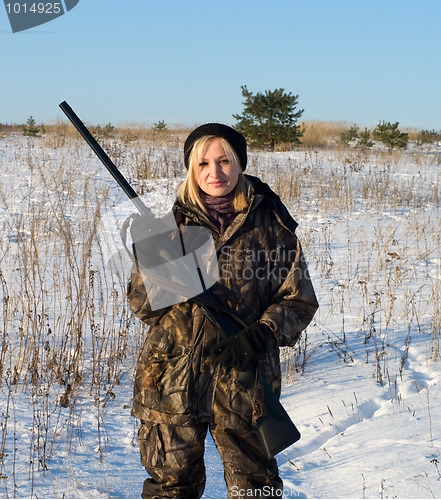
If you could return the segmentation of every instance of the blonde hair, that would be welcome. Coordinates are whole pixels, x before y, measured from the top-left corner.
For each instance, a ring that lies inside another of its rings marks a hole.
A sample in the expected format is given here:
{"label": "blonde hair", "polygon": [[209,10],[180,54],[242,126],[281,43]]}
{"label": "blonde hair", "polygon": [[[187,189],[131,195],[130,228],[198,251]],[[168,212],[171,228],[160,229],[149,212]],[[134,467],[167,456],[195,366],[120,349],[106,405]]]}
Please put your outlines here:
{"label": "blonde hair", "polygon": [[[208,135],[200,138],[194,142],[189,158],[188,171],[185,180],[178,188],[177,193],[183,203],[188,203],[198,206],[204,213],[208,213],[201,201],[199,193],[200,188],[197,182],[197,177],[199,161],[203,150],[212,140],[216,138],[220,139],[223,148],[229,160],[237,164],[242,168],[238,157],[234,149],[226,139],[213,135]],[[247,194],[247,189],[241,172],[235,189],[235,195],[233,199],[233,205],[235,212],[242,212],[248,205]]]}

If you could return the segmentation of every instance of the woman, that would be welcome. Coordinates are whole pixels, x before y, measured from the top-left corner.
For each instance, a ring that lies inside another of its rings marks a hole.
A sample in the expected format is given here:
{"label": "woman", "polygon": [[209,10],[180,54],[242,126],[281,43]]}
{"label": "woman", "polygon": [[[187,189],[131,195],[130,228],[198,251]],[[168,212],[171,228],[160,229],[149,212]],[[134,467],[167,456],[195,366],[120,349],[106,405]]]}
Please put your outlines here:
{"label": "woman", "polygon": [[281,496],[282,484],[274,457],[268,457],[253,429],[255,410],[246,391],[236,380],[239,372],[257,364],[276,394],[280,395],[281,375],[278,346],[293,346],[314,315],[318,305],[299,243],[295,234],[296,223],[271,189],[257,178],[243,174],[247,164],[246,141],[242,135],[228,126],[210,123],[200,126],[189,135],[184,146],[184,158],[188,173],[180,188],[173,210],[177,224],[183,231],[188,226],[198,225],[211,229],[218,257],[219,279],[210,289],[222,305],[228,308],[248,326],[228,340],[219,340],[217,330],[195,303],[190,300],[156,311],[151,311],[141,272],[133,271],[128,294],[131,310],[150,327],[138,363],[135,384],[133,414],[140,419],[139,442],[142,463],[150,475],[144,484],[142,497],[195,498],[202,496],[205,487],[204,440],[209,429],[223,462],[224,474],[230,497],[249,496],[255,498]]}

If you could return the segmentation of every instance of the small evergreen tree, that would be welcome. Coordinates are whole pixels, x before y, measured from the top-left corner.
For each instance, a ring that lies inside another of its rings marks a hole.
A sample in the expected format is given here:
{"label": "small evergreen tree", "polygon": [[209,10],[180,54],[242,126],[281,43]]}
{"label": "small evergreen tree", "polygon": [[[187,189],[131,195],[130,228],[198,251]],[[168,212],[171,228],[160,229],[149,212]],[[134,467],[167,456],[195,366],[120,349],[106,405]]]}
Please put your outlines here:
{"label": "small evergreen tree", "polygon": [[357,147],[362,148],[368,148],[373,147],[374,143],[371,139],[370,131],[369,131],[366,127],[364,131],[359,133],[359,139],[357,143]]}
{"label": "small evergreen tree", "polygon": [[438,132],[434,130],[428,131],[430,130],[423,130],[419,132],[417,140],[418,144],[432,144],[441,140],[441,132]]}
{"label": "small evergreen tree", "polygon": [[114,134],[115,130],[115,128],[109,121],[109,123],[102,126],[99,124],[96,126],[95,133],[98,137],[110,137]]}
{"label": "small evergreen tree", "polygon": [[31,115],[24,126],[23,124],[23,135],[28,136],[37,137],[40,131],[40,129],[36,127],[36,123],[33,117]]}
{"label": "small evergreen tree", "polygon": [[401,132],[398,128],[399,122],[396,122],[393,124],[384,121],[379,123],[372,133],[373,138],[382,142],[388,146],[391,150],[397,147],[404,150],[407,146],[409,137],[407,133]]}
{"label": "small evergreen tree", "polygon": [[242,115],[233,114],[233,116],[238,122],[236,125],[237,130],[243,134],[249,141],[251,145],[261,148],[269,147],[273,152],[277,144],[284,143],[300,143],[299,139],[303,134],[303,130],[296,123],[301,116],[304,110],[295,111],[298,103],[298,95],[294,95],[289,92],[287,93],[282,88],[272,91],[258,92],[254,95],[248,90],[246,86],[241,86],[242,94],[245,99],[244,103],[244,110]]}
{"label": "small evergreen tree", "polygon": [[349,146],[349,143],[354,140],[358,137],[359,128],[358,126],[354,124],[348,129],[340,134],[340,141],[347,146]]}
{"label": "small evergreen tree", "polygon": [[168,130],[168,129],[167,125],[164,120],[161,120],[153,124],[152,129],[155,132],[163,132]]}

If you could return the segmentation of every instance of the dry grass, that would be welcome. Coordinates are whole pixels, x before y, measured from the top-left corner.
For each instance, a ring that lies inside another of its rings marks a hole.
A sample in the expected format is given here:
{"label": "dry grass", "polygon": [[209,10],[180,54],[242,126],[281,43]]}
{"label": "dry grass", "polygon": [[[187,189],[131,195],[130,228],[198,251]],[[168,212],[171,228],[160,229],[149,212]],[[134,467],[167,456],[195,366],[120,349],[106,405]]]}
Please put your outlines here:
{"label": "dry grass", "polygon": [[[114,127],[111,132],[107,133],[105,124],[100,125],[87,123],[89,130],[100,139],[115,139],[127,144],[132,144],[138,141],[147,142],[165,147],[181,147],[185,139],[193,128],[182,124],[167,124],[167,131],[156,132],[151,125],[132,123],[121,123]],[[350,128],[354,123],[342,121],[338,122],[328,121],[311,120],[299,122],[304,132],[299,145],[294,146],[294,149],[308,150],[317,150],[342,149],[340,138],[341,134]],[[73,126],[65,121],[59,119],[56,121],[45,125],[37,123],[37,127],[44,130],[40,135],[49,137],[48,141],[61,145],[72,139],[77,139],[77,132]],[[0,124],[0,134],[18,133],[22,131],[23,124]],[[418,142],[421,130],[416,128],[406,128],[401,131],[409,133],[409,141]],[[293,144],[278,144],[278,151],[288,151],[293,150]]]}
{"label": "dry grass", "polygon": [[304,133],[302,139],[301,138],[302,147],[312,149],[321,149],[338,146],[340,134],[348,129],[352,125],[346,122],[335,122],[313,121],[306,121],[301,124],[304,128]]}
{"label": "dry grass", "polygon": [[[30,476],[37,470],[44,471],[47,462],[58,445],[58,440],[63,432],[71,436],[70,447],[74,450],[82,436],[73,432],[80,424],[80,417],[76,416],[76,399],[86,390],[96,403],[98,433],[101,425],[100,412],[124,377],[131,378],[138,348],[140,325],[134,321],[127,307],[125,293],[127,278],[122,270],[109,266],[100,250],[99,221],[107,201],[107,187],[77,173],[84,168],[83,159],[66,138],[67,147],[58,148],[57,160],[45,157],[42,146],[50,137],[19,139],[14,150],[15,162],[8,166],[19,170],[5,172],[13,183],[0,185],[0,194],[2,207],[0,253],[0,291],[2,302],[0,369],[0,387],[9,392],[8,405],[16,393],[25,392],[32,395],[34,413],[31,445]],[[27,176],[25,185],[19,183],[21,174]],[[6,433],[8,413],[1,425]],[[64,408],[71,408],[71,413],[63,417]],[[16,187],[14,181],[14,173],[18,174]],[[59,138],[54,136],[52,140],[59,144]]]}

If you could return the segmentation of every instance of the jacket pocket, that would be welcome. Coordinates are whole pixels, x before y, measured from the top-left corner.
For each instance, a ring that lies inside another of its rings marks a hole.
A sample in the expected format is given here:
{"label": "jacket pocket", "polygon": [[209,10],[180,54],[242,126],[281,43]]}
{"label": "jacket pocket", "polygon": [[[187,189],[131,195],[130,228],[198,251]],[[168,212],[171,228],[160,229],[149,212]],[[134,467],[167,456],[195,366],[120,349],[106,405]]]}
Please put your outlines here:
{"label": "jacket pocket", "polygon": [[190,411],[190,400],[189,393],[192,375],[191,362],[191,347],[173,345],[173,349],[165,349],[160,345],[150,345],[140,364],[136,379],[134,403],[142,406],[146,409],[150,409],[169,414],[182,414]]}
{"label": "jacket pocket", "polygon": [[138,442],[140,450],[141,460],[141,464],[149,471],[162,468],[165,460],[165,454],[163,442],[158,425],[152,425],[142,424],[138,432]]}
{"label": "jacket pocket", "polygon": [[252,408],[252,403],[249,391],[242,383],[237,380],[233,379],[229,385],[228,402],[228,406],[231,411],[238,415],[241,415],[245,420],[250,420],[251,416]]}

